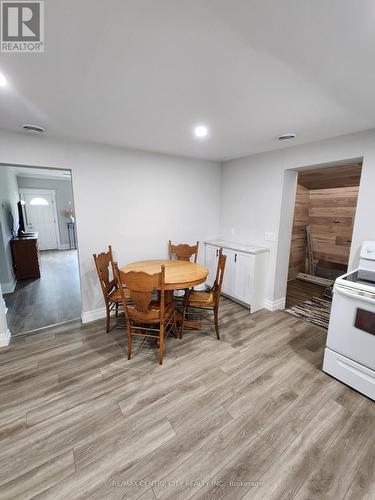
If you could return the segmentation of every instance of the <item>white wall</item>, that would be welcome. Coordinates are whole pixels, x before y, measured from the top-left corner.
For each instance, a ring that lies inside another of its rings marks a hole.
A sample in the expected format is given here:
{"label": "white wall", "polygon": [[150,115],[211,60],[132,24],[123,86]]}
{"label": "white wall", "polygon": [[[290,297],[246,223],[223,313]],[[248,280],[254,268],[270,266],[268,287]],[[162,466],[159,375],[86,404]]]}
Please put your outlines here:
{"label": "white wall", "polygon": [[0,167],[0,282],[2,285],[3,293],[9,293],[13,291],[15,284],[15,279],[13,269],[13,264],[11,252],[10,241],[12,237],[11,230],[9,226],[9,211],[14,219],[14,231],[18,229],[18,216],[17,203],[19,199],[16,176],[10,167]]}
{"label": "white wall", "polygon": [[[103,250],[111,242],[120,264],[140,259],[167,256],[167,239],[191,242],[220,237],[227,239],[267,246],[271,249],[267,282],[267,300],[275,303],[285,296],[295,182],[295,173],[287,171],[307,166],[363,157],[363,170],[349,266],[357,265],[361,242],[365,239],[375,239],[375,130],[351,135],[226,162],[220,167],[216,163],[127,150],[118,148],[54,140],[21,134],[0,132],[0,163],[16,164],[71,169],[73,176],[73,188],[80,254],[80,267],[83,296],[82,306],[85,319],[93,318],[103,304],[91,254]],[[276,242],[265,242],[264,231],[276,232]],[[203,263],[203,252],[199,259]]]}
{"label": "white wall", "polygon": [[[105,250],[107,244],[112,244],[120,265],[136,260],[167,257],[167,240],[171,239],[178,242],[194,242],[217,237],[219,230],[220,181],[221,173],[218,163],[127,150],[118,148],[79,143],[51,140],[45,137],[28,136],[23,134],[0,132],[0,163],[63,168],[72,170],[73,191],[76,212],[82,294],[82,308],[85,319],[93,319],[103,305],[101,294],[91,254]],[[199,259],[203,263],[203,251]]]}
{"label": "white wall", "polygon": [[[270,247],[269,273],[267,279],[267,299],[276,303],[285,297],[289,256],[295,186],[295,173],[287,170],[309,166],[363,157],[363,169],[350,255],[349,268],[355,267],[358,263],[361,242],[366,239],[375,239],[375,130],[349,135],[299,146],[225,162],[222,166],[222,192],[220,234],[222,238]],[[264,235],[266,231],[275,232],[277,237],[275,242],[265,241]]]}

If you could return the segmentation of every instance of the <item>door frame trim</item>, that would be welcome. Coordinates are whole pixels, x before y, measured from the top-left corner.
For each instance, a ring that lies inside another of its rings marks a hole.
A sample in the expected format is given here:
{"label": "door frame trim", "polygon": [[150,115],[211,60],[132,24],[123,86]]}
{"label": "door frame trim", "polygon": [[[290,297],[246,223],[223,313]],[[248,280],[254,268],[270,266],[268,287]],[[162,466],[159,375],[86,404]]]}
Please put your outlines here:
{"label": "door frame trim", "polygon": [[[51,195],[53,204],[54,226],[55,234],[56,238],[57,250],[61,250],[61,245],[58,218],[56,200],[56,189],[30,188],[19,188],[20,199],[24,201],[24,195],[29,194],[29,195],[45,193]],[[26,218],[27,218],[26,208],[25,210]]]}

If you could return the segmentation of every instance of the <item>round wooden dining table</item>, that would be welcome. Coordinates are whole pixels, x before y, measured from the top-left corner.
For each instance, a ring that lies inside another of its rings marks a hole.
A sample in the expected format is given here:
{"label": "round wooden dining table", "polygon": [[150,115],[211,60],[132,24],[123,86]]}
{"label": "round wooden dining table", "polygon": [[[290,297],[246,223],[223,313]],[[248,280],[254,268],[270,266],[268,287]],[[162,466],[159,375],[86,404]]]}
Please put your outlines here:
{"label": "round wooden dining table", "polygon": [[121,268],[122,272],[141,271],[150,274],[159,273],[163,264],[165,267],[165,290],[170,291],[181,289],[185,289],[193,287],[204,282],[208,275],[208,269],[202,265],[180,260],[174,260],[162,259],[160,260],[146,260],[128,264]]}

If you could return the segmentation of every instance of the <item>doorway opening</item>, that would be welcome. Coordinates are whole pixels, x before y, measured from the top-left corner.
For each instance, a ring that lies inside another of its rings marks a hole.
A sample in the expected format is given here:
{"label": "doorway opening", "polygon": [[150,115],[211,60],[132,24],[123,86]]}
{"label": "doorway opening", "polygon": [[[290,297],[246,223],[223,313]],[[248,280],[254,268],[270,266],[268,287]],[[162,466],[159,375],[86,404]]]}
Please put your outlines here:
{"label": "doorway opening", "polygon": [[67,170],[8,165],[0,165],[0,283],[6,310],[6,322],[12,336],[79,319],[81,315],[81,302],[79,273],[75,226],[75,215],[71,172]]}
{"label": "doorway opening", "polygon": [[352,164],[302,170],[298,174],[289,263],[286,302],[287,312],[324,327],[328,327],[334,280],[347,271],[348,265],[362,169],[362,162],[357,162]]}

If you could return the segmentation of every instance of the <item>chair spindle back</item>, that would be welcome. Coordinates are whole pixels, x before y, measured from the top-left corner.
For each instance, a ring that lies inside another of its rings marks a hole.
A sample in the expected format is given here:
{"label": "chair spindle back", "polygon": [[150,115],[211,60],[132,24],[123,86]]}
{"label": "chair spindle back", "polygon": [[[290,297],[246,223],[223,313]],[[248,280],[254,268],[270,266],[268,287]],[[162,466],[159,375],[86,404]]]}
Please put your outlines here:
{"label": "chair spindle back", "polygon": [[172,244],[170,239],[168,245],[169,254],[169,258],[172,259],[174,258],[178,260],[189,261],[193,257],[193,262],[196,264],[199,247],[199,241],[197,241],[196,245],[181,244],[177,245]]}
{"label": "chair spindle back", "polygon": [[99,255],[93,254],[94,261],[101,286],[104,297],[108,297],[112,290],[116,287],[116,283],[114,269],[114,263],[111,244],[108,247],[108,251],[100,253]]}
{"label": "chair spindle back", "polygon": [[[143,272],[132,271],[126,272],[119,270],[115,262],[115,273],[117,277],[118,285],[120,289],[127,317],[130,318],[142,319],[143,316],[145,320],[149,319],[152,314],[151,306],[153,298],[153,292],[160,289],[160,308],[157,317],[152,317],[153,321],[160,317],[164,318],[165,266],[161,266],[161,273],[150,274]],[[124,287],[125,285],[130,295],[131,305],[124,292]]]}
{"label": "chair spindle back", "polygon": [[212,290],[213,291],[215,295],[215,300],[217,304],[219,300],[221,292],[224,275],[225,268],[227,256],[223,254],[223,248],[220,248],[219,252],[217,269],[215,281]]}

